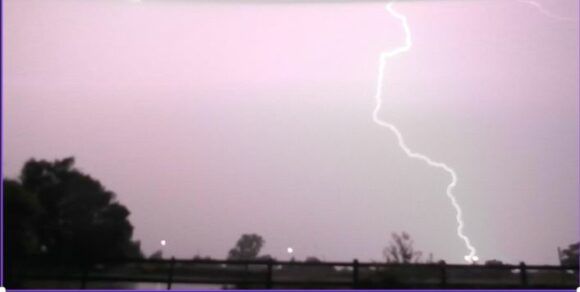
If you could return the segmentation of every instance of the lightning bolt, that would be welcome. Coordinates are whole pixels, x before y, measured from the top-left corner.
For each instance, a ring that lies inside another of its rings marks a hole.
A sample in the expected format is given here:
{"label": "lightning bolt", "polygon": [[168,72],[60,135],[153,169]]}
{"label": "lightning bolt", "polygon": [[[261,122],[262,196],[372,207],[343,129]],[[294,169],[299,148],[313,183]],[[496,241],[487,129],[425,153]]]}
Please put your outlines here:
{"label": "lightning bolt", "polygon": [[423,154],[412,151],[406,144],[401,133],[396,126],[379,118],[379,113],[383,103],[382,97],[384,87],[383,83],[385,75],[385,67],[388,59],[399,55],[409,51],[412,47],[411,31],[406,17],[394,10],[393,6],[396,0],[392,0],[385,6],[388,13],[400,21],[405,33],[405,44],[391,51],[385,51],[380,54],[376,92],[375,94],[376,106],[373,113],[373,121],[377,124],[388,129],[397,137],[398,145],[405,153],[408,157],[420,160],[432,167],[441,169],[448,173],[451,177],[451,182],[447,185],[446,194],[454,208],[456,212],[457,230],[458,237],[464,242],[465,246],[469,252],[464,258],[467,262],[471,263],[478,260],[475,247],[471,243],[469,238],[465,235],[463,230],[465,225],[462,218],[462,210],[455,197],[452,191],[457,183],[457,175],[454,169],[444,163],[435,161]]}
{"label": "lightning bolt", "polygon": [[572,21],[575,19],[558,15],[553,13],[546,9],[539,3],[535,1],[529,0],[517,0],[518,2],[530,5],[534,7],[541,13],[548,17],[556,20],[565,21]]}

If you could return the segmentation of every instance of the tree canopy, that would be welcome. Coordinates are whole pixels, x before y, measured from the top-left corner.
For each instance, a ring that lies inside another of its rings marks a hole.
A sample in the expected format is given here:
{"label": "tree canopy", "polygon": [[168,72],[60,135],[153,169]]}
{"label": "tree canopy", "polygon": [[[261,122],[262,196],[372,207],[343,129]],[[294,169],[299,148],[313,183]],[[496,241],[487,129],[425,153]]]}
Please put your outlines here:
{"label": "tree canopy", "polygon": [[422,254],[421,252],[415,250],[413,246],[414,242],[411,238],[406,232],[402,232],[400,235],[396,233],[392,233],[392,239],[388,246],[383,250],[383,254],[385,258],[388,263],[407,263],[418,262]]}
{"label": "tree canopy", "polygon": [[253,260],[257,258],[259,253],[265,242],[263,238],[259,235],[255,234],[243,234],[237,242],[235,246],[229,251],[228,255],[228,259],[233,260]]}
{"label": "tree canopy", "polygon": [[560,257],[561,265],[568,266],[578,266],[579,264],[579,251],[580,243],[576,242],[578,243],[571,244],[566,248],[560,251]]}
{"label": "tree canopy", "polygon": [[95,260],[107,258],[130,257],[142,257],[139,243],[132,241],[133,227],[128,219],[130,213],[127,208],[115,200],[115,194],[107,189],[96,179],[74,168],[74,158],[70,157],[61,160],[49,161],[32,159],[26,162],[21,172],[19,180],[4,180],[6,212],[6,219],[17,236],[7,236],[7,246],[21,251],[14,254],[7,254],[7,256],[19,257],[25,254],[41,254],[61,260]]}
{"label": "tree canopy", "polygon": [[24,258],[29,255],[40,252],[40,245],[38,235],[36,231],[37,222],[42,210],[37,198],[34,194],[27,191],[16,181],[12,180],[4,180],[5,232],[5,253],[8,257],[7,261],[12,258]]}

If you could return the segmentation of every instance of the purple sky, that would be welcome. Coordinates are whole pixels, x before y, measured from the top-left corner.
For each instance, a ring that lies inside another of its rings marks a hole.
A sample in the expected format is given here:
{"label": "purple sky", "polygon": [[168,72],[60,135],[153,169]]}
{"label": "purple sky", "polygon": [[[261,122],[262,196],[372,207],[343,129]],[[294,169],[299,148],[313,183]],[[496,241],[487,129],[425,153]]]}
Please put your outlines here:
{"label": "purple sky", "polygon": [[[267,240],[263,252],[287,260],[286,247],[293,246],[296,259],[312,255],[328,260],[379,260],[392,232],[408,230],[420,250],[451,262],[461,262],[467,251],[455,233],[455,213],[444,192],[450,178],[444,172],[407,158],[397,145],[394,135],[371,121],[379,52],[402,46],[405,36],[400,23],[386,12],[383,3],[279,4],[244,2],[213,4],[198,1],[46,0],[5,0],[4,97],[5,173],[13,178],[30,157],[52,159],[75,155],[78,167],[102,181],[131,211],[136,235],[148,255],[161,247],[160,240],[167,239],[164,254],[188,259],[196,254],[224,258],[241,233],[257,232]],[[398,2],[395,9],[408,17],[415,43],[411,51],[387,63],[382,118],[398,126],[411,148],[453,166],[460,177],[455,193],[464,211],[465,230],[483,260],[494,258],[510,262],[557,263],[556,248],[578,241],[578,63],[578,0],[537,0],[549,11],[575,20],[556,20],[517,0]]]}

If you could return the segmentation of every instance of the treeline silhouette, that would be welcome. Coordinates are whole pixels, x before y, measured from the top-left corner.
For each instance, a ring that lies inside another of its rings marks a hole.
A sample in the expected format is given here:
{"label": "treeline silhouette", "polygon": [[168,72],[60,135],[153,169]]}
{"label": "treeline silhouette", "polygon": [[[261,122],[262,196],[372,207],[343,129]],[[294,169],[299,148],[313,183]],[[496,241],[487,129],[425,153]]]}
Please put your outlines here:
{"label": "treeline silhouette", "polygon": [[[113,259],[145,259],[139,242],[133,239],[133,227],[128,218],[130,213],[128,209],[116,200],[116,196],[112,191],[108,190],[96,179],[75,168],[73,157],[51,161],[31,159],[25,163],[17,179],[4,179],[4,215],[5,229],[4,244],[6,288],[23,288],[23,281],[18,277],[32,259],[43,258],[58,264],[81,265],[88,265]],[[414,243],[409,233],[391,233],[391,240],[382,252],[386,263],[410,264],[415,263],[434,264],[432,253],[427,259],[422,259],[422,253],[413,248]],[[227,254],[228,261],[277,261],[273,256],[259,254],[267,241],[257,234],[243,234]],[[562,266],[578,266],[578,242],[558,251]],[[322,263],[316,256],[308,256],[304,262],[313,264]],[[484,265],[501,266],[505,264],[498,260],[489,260]],[[163,258],[162,251],[157,251],[148,258],[155,260]],[[211,260],[211,258],[197,255],[193,259],[202,260]],[[308,269],[297,271],[308,273]]]}
{"label": "treeline silhouette", "polygon": [[80,171],[74,167],[74,158],[71,157],[51,162],[31,159],[25,163],[18,179],[4,179],[5,237],[5,260],[7,287],[19,287],[16,276],[28,258],[41,256],[54,261],[75,263],[97,261],[109,258],[139,258],[143,257],[139,242],[132,239],[133,227],[128,218],[130,213],[127,208],[115,200],[115,194],[104,187],[99,181]]}

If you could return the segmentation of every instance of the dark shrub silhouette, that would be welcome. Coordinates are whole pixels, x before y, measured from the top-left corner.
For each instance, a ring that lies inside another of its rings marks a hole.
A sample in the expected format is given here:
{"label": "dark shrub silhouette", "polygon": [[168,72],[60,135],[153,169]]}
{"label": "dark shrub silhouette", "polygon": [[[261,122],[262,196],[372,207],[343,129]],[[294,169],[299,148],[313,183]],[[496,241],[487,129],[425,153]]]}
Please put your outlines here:
{"label": "dark shrub silhouette", "polygon": [[259,253],[265,242],[263,238],[259,235],[255,234],[243,234],[237,242],[235,246],[229,251],[228,255],[228,259],[233,260],[252,260],[256,259]]}

